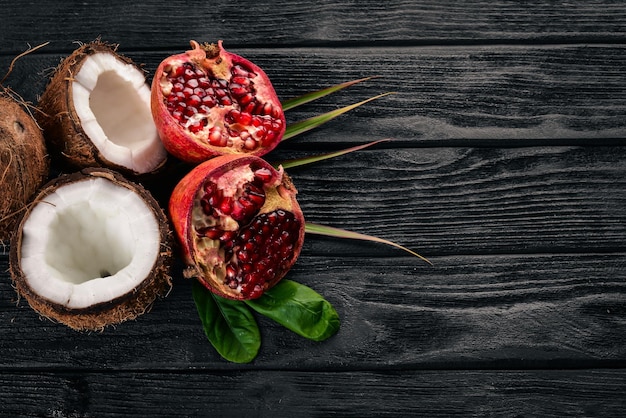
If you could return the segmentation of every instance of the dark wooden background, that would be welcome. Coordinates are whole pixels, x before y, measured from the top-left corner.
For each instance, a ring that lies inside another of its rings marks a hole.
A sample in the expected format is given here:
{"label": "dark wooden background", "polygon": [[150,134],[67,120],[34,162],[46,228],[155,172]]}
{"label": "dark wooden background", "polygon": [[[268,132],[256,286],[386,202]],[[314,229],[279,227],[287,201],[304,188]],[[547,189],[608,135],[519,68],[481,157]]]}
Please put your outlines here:
{"label": "dark wooden background", "polygon": [[291,171],[307,219],[390,239],[430,257],[433,267],[387,246],[309,236],[300,259],[288,277],[312,287],[334,304],[343,322],[338,334],[324,343],[309,342],[261,317],[263,346],[252,364],[238,365],[221,360],[206,340],[192,300],[190,283],[176,273],[173,292],[139,319],[99,333],[79,333],[39,317],[24,301],[18,301],[7,273],[7,251],[0,258],[0,414],[4,416],[91,417],[114,416],[521,416],[624,416],[626,398],[626,4],[622,0],[558,2],[546,1],[307,1],[121,2],[62,1],[45,3],[0,0],[0,74],[7,69],[12,58],[27,48],[50,40],[50,45],[20,60],[4,84],[35,103],[55,65],[80,43],[100,37],[152,72],[165,56],[186,50],[189,38],[207,42],[223,38],[226,48],[249,58],[267,70],[281,99],[356,78],[380,74],[378,78],[287,114],[290,122],[388,91],[397,92],[352,112],[311,133],[284,143],[269,159],[306,155],[390,137],[395,140],[356,154]]}

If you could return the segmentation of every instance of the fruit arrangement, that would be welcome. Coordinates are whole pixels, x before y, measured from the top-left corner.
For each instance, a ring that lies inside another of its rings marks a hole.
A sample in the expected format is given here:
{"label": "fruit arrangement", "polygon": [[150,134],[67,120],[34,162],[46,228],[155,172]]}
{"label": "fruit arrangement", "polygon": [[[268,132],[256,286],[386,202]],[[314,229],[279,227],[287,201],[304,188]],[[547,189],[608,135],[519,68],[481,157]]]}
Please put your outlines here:
{"label": "fruit arrangement", "polygon": [[[306,232],[387,243],[424,258],[390,241],[307,222],[296,199],[297,190],[285,169],[362,149],[379,141],[329,154],[273,164],[262,158],[282,141],[309,130],[382,95],[287,126],[284,111],[368,79],[350,81],[281,103],[266,73],[253,62],[225,50],[221,42],[203,45],[191,40],[191,50],[163,59],[149,83],[144,71],[112,46],[98,40],[81,46],[61,62],[50,79],[33,115],[13,91],[3,86],[0,101],[0,169],[4,196],[0,222],[1,240],[10,240],[10,268],[16,291],[40,314],[77,330],[100,330],[144,314],[158,298],[166,296],[172,285],[172,267],[177,256],[185,265],[182,276],[193,279],[193,296],[208,339],[223,358],[236,362],[253,361],[260,347],[260,334],[252,311],[272,319],[305,338],[321,341],[337,333],[340,321],[337,312],[318,292],[285,278],[301,252]],[[167,213],[151,193],[150,184],[174,171],[171,167],[185,167],[168,196]]]}

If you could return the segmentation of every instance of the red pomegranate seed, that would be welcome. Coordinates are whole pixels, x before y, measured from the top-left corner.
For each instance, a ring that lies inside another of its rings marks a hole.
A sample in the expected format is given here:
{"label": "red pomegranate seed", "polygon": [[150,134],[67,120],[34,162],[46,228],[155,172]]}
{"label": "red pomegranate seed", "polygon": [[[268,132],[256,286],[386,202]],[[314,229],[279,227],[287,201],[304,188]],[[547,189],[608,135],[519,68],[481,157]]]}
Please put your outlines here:
{"label": "red pomegranate seed", "polygon": [[251,115],[248,113],[241,113],[238,119],[238,123],[239,123],[243,125],[250,125],[252,122],[252,115]]}
{"label": "red pomegranate seed", "polygon": [[265,193],[254,185],[250,185],[249,188],[247,196],[248,201],[255,205],[257,209],[261,207],[264,204],[265,200]]}
{"label": "red pomegranate seed", "polygon": [[236,237],[236,233],[233,231],[223,231],[219,238],[221,242],[230,242]]}
{"label": "red pomegranate seed", "polygon": [[236,65],[232,67],[231,73],[236,76],[250,77],[250,74],[252,74],[241,65]]}
{"label": "red pomegranate seed", "polygon": [[209,238],[215,240],[220,239],[218,238],[222,235],[223,231],[215,227],[214,227],[207,229],[204,235]]}
{"label": "red pomegranate seed", "polygon": [[202,103],[203,105],[208,107],[209,108],[216,106],[217,102],[215,99],[215,97],[211,95],[207,95],[202,98]]}
{"label": "red pomegranate seed", "polygon": [[223,192],[221,189],[217,189],[214,193],[209,196],[208,199],[209,204],[213,207],[215,207],[219,206],[223,198]]}
{"label": "red pomegranate seed", "polygon": [[248,113],[254,113],[257,106],[257,102],[256,99],[253,98],[248,104],[242,107],[243,110]]}
{"label": "red pomegranate seed", "polygon": [[196,133],[202,130],[205,125],[206,121],[204,120],[199,120],[201,121],[196,121],[191,124],[188,128],[190,131]]}
{"label": "red pomegranate seed", "polygon": [[219,206],[220,211],[225,215],[230,215],[232,210],[232,200],[229,198],[224,198],[221,202]]}
{"label": "red pomegranate seed", "polygon": [[276,135],[274,131],[268,131],[264,137],[262,138],[261,143],[264,146],[266,146],[272,143]]}
{"label": "red pomegranate seed", "polygon": [[237,253],[237,257],[239,261],[244,262],[244,263],[250,260],[250,256],[248,252],[243,250],[242,250]]}
{"label": "red pomegranate seed", "polygon": [[245,87],[249,86],[251,84],[251,80],[248,77],[244,76],[234,75],[232,79],[231,78],[231,83],[236,84],[240,86]]}
{"label": "red pomegranate seed", "polygon": [[197,109],[195,107],[191,106],[188,106],[184,109],[186,110],[182,113],[188,118],[191,117],[197,113]]}
{"label": "red pomegranate seed", "polygon": [[218,128],[212,128],[209,133],[209,134],[208,138],[211,145],[218,146],[225,146],[225,141],[223,137],[222,131]]}
{"label": "red pomegranate seed", "polygon": [[264,115],[271,115],[271,114],[273,110],[273,106],[272,104],[268,102],[263,105],[261,110],[262,111],[258,112]]}
{"label": "red pomegranate seed", "polygon": [[231,94],[235,97],[240,97],[246,95],[249,91],[244,87],[238,84],[232,84],[230,87]]}
{"label": "red pomegranate seed", "polygon": [[244,207],[240,202],[239,200],[233,202],[232,212],[231,213],[231,217],[237,221],[240,222],[245,219],[246,215],[246,211]]}
{"label": "red pomegranate seed", "polygon": [[192,94],[189,98],[187,102],[187,106],[189,106],[198,107],[202,102],[201,97],[196,94]]}
{"label": "red pomegranate seed", "polygon": [[260,168],[254,171],[254,179],[262,183],[266,183],[270,181],[272,177],[272,174],[270,170],[266,168]]}

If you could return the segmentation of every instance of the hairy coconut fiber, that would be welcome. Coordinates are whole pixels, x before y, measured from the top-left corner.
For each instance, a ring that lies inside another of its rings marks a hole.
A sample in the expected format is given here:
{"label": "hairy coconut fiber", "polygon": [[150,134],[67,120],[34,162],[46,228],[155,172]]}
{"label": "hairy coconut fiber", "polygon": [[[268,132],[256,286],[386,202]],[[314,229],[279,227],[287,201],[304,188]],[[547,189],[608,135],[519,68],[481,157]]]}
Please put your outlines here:
{"label": "hairy coconut fiber", "polygon": [[47,179],[49,172],[49,163],[44,139],[41,130],[29,113],[25,111],[23,106],[10,96],[7,91],[1,91],[0,96],[0,241],[10,240],[15,224],[26,211],[29,200]]}
{"label": "hairy coconut fiber", "polygon": [[[154,173],[160,170],[166,162],[166,153],[159,139],[150,114],[149,101],[149,85],[145,83],[144,71],[129,59],[116,52],[117,46],[95,41],[82,45],[62,61],[56,69],[38,103],[40,111],[36,116],[44,132],[53,161],[67,171],[93,167],[104,167],[133,176]],[[145,105],[134,94],[138,78],[141,85],[148,93]],[[97,94],[83,86],[79,80],[84,80],[82,75],[96,85],[89,87],[98,90]],[[93,111],[95,103],[104,103],[97,108],[106,114],[101,120]],[[89,94],[88,100],[77,103],[75,99]],[[114,80],[106,87],[97,87],[105,80]],[[85,112],[93,119],[81,120],[81,113],[85,118]],[[105,131],[104,119],[109,130],[109,136]],[[114,68],[102,69],[114,62]],[[124,77],[133,74],[132,82]],[[145,134],[146,130],[154,130],[153,134]],[[85,123],[92,127],[87,130]]]}

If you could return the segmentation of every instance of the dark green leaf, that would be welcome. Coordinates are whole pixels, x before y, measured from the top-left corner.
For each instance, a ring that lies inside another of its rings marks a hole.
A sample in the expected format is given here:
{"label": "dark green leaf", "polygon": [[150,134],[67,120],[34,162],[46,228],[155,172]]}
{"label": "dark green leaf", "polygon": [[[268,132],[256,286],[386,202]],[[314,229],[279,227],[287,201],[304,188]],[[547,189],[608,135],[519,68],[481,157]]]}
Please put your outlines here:
{"label": "dark green leaf", "polygon": [[294,332],[308,339],[319,341],[327,339],[338,331],[340,324],[339,316],[331,304],[315,291],[308,287],[293,281],[284,279],[267,291],[258,299],[246,301],[249,306],[259,313],[270,318]]}
{"label": "dark green leaf", "polygon": [[194,300],[208,340],[222,357],[229,361],[239,363],[249,363],[257,356],[261,343],[260,332],[256,320],[247,305],[243,302],[226,299],[214,295],[201,284],[194,279],[192,290]]}
{"label": "dark green leaf", "polygon": [[362,82],[375,78],[377,77],[373,76],[346,82],[330,87],[320,90],[308,93],[301,96],[286,100],[282,104],[283,110],[286,111],[309,102],[316,100],[353,85]]}

